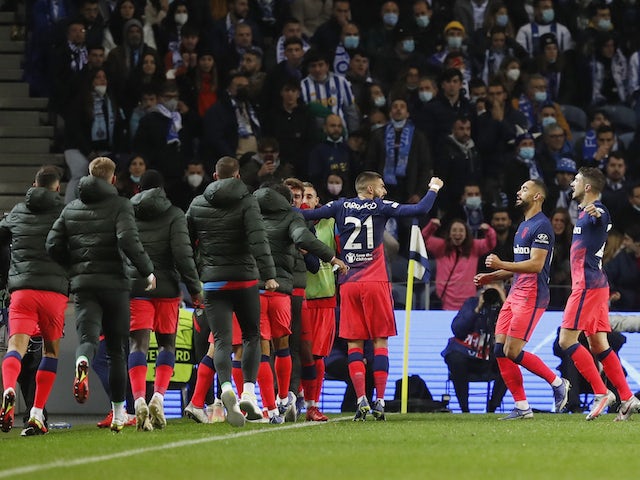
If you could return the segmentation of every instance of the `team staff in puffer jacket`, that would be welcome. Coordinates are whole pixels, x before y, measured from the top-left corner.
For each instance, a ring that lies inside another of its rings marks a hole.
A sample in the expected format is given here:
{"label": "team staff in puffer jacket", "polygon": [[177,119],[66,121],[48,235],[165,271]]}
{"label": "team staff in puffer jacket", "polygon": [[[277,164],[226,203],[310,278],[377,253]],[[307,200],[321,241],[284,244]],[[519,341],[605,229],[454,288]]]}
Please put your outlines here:
{"label": "team staff in puffer jacket", "polygon": [[[185,216],[182,210],[172,205],[165,193],[162,175],[157,170],[149,170],[143,174],[140,183],[141,192],[131,198],[141,241],[154,266],[154,274],[157,279],[157,288],[150,292],[145,291],[146,282],[131,263],[127,263],[127,271],[133,282],[130,304],[131,319],[130,332],[129,374],[135,406],[137,430],[150,430],[167,426],[164,411],[164,397],[172,376],[175,362],[175,346],[180,298],[179,281],[182,277],[193,300],[201,303],[201,287],[195,264]],[[146,399],[147,354],[151,329],[155,332],[159,350],[156,358],[154,394],[147,406]]]}
{"label": "team staff in puffer jacket", "polygon": [[[261,312],[260,327],[262,355],[258,378],[263,404],[268,410],[271,423],[280,423],[284,420],[296,421],[296,395],[289,388],[292,365],[289,349],[289,336],[291,332],[291,295],[294,283],[294,256],[297,248],[303,249],[317,256],[324,261],[338,266],[343,273],[347,270],[346,265],[336,257],[331,249],[315,237],[300,214],[291,209],[291,191],[286,185],[276,184],[268,188],[261,188],[253,194],[258,200],[276,269],[276,279],[280,286],[275,291],[262,293],[260,297]],[[274,364],[278,388],[278,397],[276,401],[273,385],[273,376],[270,363],[270,340],[274,340],[275,360]]]}
{"label": "team staff in puffer jacket", "polygon": [[266,290],[273,291],[277,288],[276,273],[257,200],[249,192],[245,184],[240,180],[238,160],[231,157],[223,157],[216,162],[215,181],[206,188],[204,194],[195,198],[187,211],[187,220],[192,243],[196,248],[197,265],[204,290],[205,312],[214,336],[214,358],[205,355],[198,368],[214,369],[218,374],[222,390],[221,399],[227,411],[227,421],[234,426],[244,426],[245,418],[239,408],[231,383],[232,315],[235,311],[242,332],[243,344],[242,367],[244,382],[240,405],[249,420],[262,419],[262,410],[258,407],[254,389],[260,358],[259,329],[260,307],[258,288],[258,278],[262,279]]}
{"label": "team staff in puffer jacket", "polygon": [[15,394],[16,383],[20,375],[22,358],[27,351],[30,337],[42,334],[44,345],[43,357],[35,375],[35,393],[27,427],[22,432],[23,437],[47,433],[43,411],[56,377],[59,347],[59,340],[62,336],[64,324],[64,314],[68,301],[68,278],[65,270],[50,258],[45,250],[45,239],[51,227],[64,207],[64,202],[60,194],[60,175],[56,167],[46,165],[37,172],[34,185],[26,194],[25,201],[15,206],[5,219],[0,222],[0,246],[11,244],[11,257],[8,281],[8,289],[11,294],[9,325],[10,335],[7,352],[2,363],[2,375],[4,391],[0,413],[0,428],[6,433],[12,428],[14,418]]}
{"label": "team staff in puffer jacket", "polygon": [[110,382],[113,417],[110,429],[115,432],[121,431],[127,418],[124,405],[126,381],[125,343],[128,337],[130,320],[129,303],[130,282],[126,273],[123,258],[127,257],[146,281],[148,290],[155,288],[156,280],[153,274],[153,265],[140,242],[132,206],[129,200],[119,196],[115,186],[115,163],[107,157],[98,157],[89,164],[89,175],[79,181],[79,198],[69,203],[54,224],[46,240],[46,249],[56,261],[69,267],[70,289],[75,295],[76,328],[80,342],[76,350],[76,377],[74,381],[74,395],[79,404],[86,402],[89,393],[88,382],[89,359],[93,358],[96,352],[101,331],[104,335],[110,362]]}

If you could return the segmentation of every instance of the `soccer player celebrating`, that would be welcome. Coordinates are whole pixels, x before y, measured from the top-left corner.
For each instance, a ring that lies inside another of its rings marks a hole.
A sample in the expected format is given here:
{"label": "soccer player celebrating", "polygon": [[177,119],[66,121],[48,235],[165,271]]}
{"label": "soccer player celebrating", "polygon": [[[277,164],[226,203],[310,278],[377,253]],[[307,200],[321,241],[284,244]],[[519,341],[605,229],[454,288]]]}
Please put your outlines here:
{"label": "soccer player celebrating", "polygon": [[22,436],[33,436],[47,433],[43,411],[56,377],[58,361],[59,341],[63,334],[64,314],[68,300],[68,277],[64,268],[52,260],[46,253],[44,241],[51,227],[64,207],[64,202],[59,193],[60,176],[56,167],[44,166],[37,172],[34,185],[27,193],[25,201],[15,206],[6,218],[0,222],[0,244],[5,245],[12,242],[10,267],[8,285],[11,296],[9,323],[10,334],[7,352],[2,363],[2,374],[4,390],[0,412],[0,429],[8,433],[13,426],[16,394],[15,388],[21,369],[21,361],[27,350],[30,337],[40,331],[44,341],[44,353],[36,374],[36,385],[34,401],[27,428],[22,431]]}
{"label": "soccer player celebrating", "polygon": [[373,339],[374,357],[373,365],[376,393],[376,400],[372,413],[377,420],[384,420],[384,396],[388,375],[389,362],[388,355],[388,337],[397,335],[394,315],[391,288],[386,268],[382,239],[386,222],[391,217],[411,217],[427,214],[433,205],[437,193],[444,184],[437,176],[430,180],[429,191],[417,204],[405,205],[383,200],[387,192],[382,176],[375,172],[366,171],[358,175],[355,183],[357,198],[339,199],[317,209],[301,211],[306,220],[317,220],[323,218],[334,218],[344,260],[351,269],[340,277],[340,300],[341,318],[339,336],[347,340],[349,371],[357,396],[357,410],[353,421],[364,420],[371,409],[365,390],[365,369],[363,349],[365,339]]}
{"label": "soccer player celebrating", "polygon": [[640,400],[633,395],[628,385],[619,359],[608,343],[607,333],[611,331],[608,315],[609,287],[607,278],[602,269],[602,259],[609,229],[611,228],[609,211],[600,201],[601,193],[606,183],[603,173],[598,168],[581,168],[571,185],[573,189],[573,196],[579,203],[580,212],[573,234],[570,256],[572,283],[572,292],[567,302],[560,333],[559,343],[565,355],[572,359],[577,369],[590,384],[595,395],[593,406],[585,419],[592,420],[598,417],[608,405],[614,402],[616,397],[605,385],[589,351],[578,342],[579,333],[584,332],[588,340],[591,352],[602,363],[604,371],[619,393],[622,403],[615,421],[626,421],[632,413],[640,411]]}
{"label": "soccer player celebrating", "polygon": [[549,302],[549,289],[548,284],[550,264],[554,242],[554,232],[548,219],[542,212],[542,205],[546,196],[546,187],[540,179],[525,181],[517,193],[516,205],[524,210],[524,221],[520,224],[514,240],[514,262],[503,261],[494,254],[490,254],[485,261],[486,266],[497,271],[475,275],[474,281],[477,286],[514,276],[514,280],[506,301],[502,306],[496,325],[495,354],[501,374],[515,401],[515,407],[509,415],[500,419],[507,420],[532,418],[533,414],[526,397],[520,365],[547,381],[553,388],[555,411],[560,412],[568,400],[569,381],[559,377],[536,355],[523,350],[538,322]]}

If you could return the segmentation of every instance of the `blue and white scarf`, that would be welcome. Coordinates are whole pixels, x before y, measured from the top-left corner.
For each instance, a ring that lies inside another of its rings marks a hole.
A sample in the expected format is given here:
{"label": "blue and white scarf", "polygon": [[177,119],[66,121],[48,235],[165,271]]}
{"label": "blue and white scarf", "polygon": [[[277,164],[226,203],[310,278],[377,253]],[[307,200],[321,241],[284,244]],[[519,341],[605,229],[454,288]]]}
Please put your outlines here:
{"label": "blue and white scarf", "polygon": [[[113,139],[115,120],[115,116],[111,102],[107,96],[102,97],[94,92],[93,97],[93,112],[94,114],[91,129],[91,138],[92,142],[108,142],[109,146],[113,144]],[[105,118],[105,104],[106,106],[107,118]]]}
{"label": "blue and white scarf", "polygon": [[238,125],[238,133],[240,138],[247,138],[256,134],[254,131],[253,126],[259,127],[260,123],[254,109],[248,102],[244,103],[244,109],[235,99],[231,99],[231,102],[234,108]]}
{"label": "blue and white scarf", "polygon": [[598,147],[596,135],[594,130],[590,128],[586,133],[584,140],[582,155],[584,160],[590,161],[593,159]]}
{"label": "blue and white scarf", "polygon": [[411,122],[407,121],[401,132],[399,145],[396,146],[396,131],[391,123],[387,124],[385,132],[385,147],[386,157],[383,175],[384,180],[387,185],[397,185],[398,181],[397,177],[406,178],[406,171],[415,127]]}
{"label": "blue and white scarf", "polygon": [[180,113],[176,111],[173,112],[169,110],[162,104],[159,104],[153,109],[165,117],[171,120],[171,122],[166,141],[167,144],[177,143],[180,144],[179,132],[182,128],[182,118]]}

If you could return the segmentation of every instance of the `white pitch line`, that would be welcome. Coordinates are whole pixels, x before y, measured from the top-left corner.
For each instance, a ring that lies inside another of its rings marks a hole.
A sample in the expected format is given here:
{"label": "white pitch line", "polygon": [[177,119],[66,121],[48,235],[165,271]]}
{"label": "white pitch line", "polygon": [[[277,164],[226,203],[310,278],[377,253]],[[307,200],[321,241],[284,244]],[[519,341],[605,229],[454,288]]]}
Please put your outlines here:
{"label": "white pitch line", "polygon": [[[201,444],[245,437],[260,434],[327,424],[324,422],[302,422],[286,426],[274,428],[268,428],[256,430],[249,430],[225,435],[209,437],[198,439],[186,440],[148,447],[131,450],[105,455],[95,456],[76,459],[64,459],[44,464],[19,467],[6,470],[0,471],[0,478],[4,478],[18,475],[31,473],[58,468],[78,466],[137,455],[155,451],[185,447]],[[340,417],[331,421],[341,421],[353,419],[352,417]]]}

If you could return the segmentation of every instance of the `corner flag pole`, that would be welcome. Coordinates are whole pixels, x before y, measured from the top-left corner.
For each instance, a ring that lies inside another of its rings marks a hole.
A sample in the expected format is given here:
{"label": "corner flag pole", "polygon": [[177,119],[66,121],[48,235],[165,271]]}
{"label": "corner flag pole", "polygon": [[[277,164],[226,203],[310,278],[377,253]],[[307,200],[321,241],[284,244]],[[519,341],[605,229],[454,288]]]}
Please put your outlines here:
{"label": "corner flag pole", "polygon": [[407,414],[408,398],[408,365],[409,351],[410,323],[411,313],[413,302],[413,288],[414,280],[415,260],[409,260],[408,267],[407,289],[406,293],[405,310],[405,321],[404,334],[403,357],[402,379],[401,388],[401,414]]}

